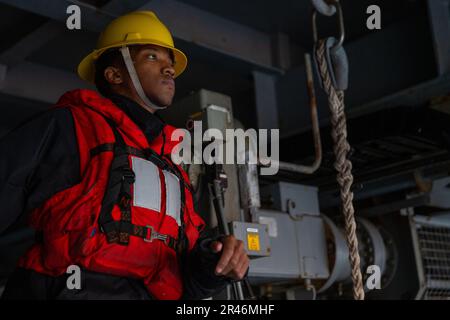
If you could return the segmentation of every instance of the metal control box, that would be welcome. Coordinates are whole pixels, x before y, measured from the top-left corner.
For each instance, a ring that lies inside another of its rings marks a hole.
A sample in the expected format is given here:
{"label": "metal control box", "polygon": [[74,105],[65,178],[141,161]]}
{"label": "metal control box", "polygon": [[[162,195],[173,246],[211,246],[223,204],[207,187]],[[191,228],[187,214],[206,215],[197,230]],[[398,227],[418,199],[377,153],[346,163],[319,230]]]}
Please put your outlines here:
{"label": "metal control box", "polygon": [[[196,135],[197,134],[202,144],[204,132],[209,129],[215,129],[219,130],[224,138],[226,137],[226,129],[234,129],[234,122],[231,97],[217,92],[213,92],[205,89],[200,90],[176,102],[169,108],[160,112],[160,114],[165,121],[178,128],[186,128],[186,123],[188,120],[201,121],[201,130],[196,133],[193,128],[191,142],[195,145]],[[223,168],[227,176],[227,187],[224,196],[224,214],[228,222],[240,220],[240,204],[238,174],[236,165],[224,163]],[[215,228],[218,224],[212,201],[209,197],[205,197],[199,202],[202,202],[202,216],[210,228]],[[202,152],[200,152],[200,157],[203,164]],[[201,144],[199,149],[203,150],[203,148]],[[205,186],[204,192],[208,192]],[[226,150],[224,147],[224,157]],[[194,146],[194,153],[196,147]]]}
{"label": "metal control box", "polygon": [[259,223],[267,225],[271,247],[271,252],[270,256],[252,260],[250,266],[249,276],[253,279],[255,283],[264,283],[274,281],[298,279],[327,279],[329,276],[329,271],[327,251],[323,219],[319,216],[314,216],[304,215],[295,220],[288,214],[279,211],[265,210],[261,210],[256,213],[256,218]]}
{"label": "metal control box", "polygon": [[230,230],[235,237],[240,240],[244,241],[245,248],[247,253],[250,258],[262,257],[266,257],[270,255],[271,251],[270,242],[268,232],[268,226],[263,224],[249,223],[242,222],[238,221],[234,221],[230,223]]}
{"label": "metal control box", "polygon": [[270,203],[270,208],[295,215],[301,215],[305,214],[310,215],[320,215],[318,196],[318,188],[316,187],[284,182],[276,182],[278,183],[271,184],[261,188],[261,196],[267,200],[265,201]]}

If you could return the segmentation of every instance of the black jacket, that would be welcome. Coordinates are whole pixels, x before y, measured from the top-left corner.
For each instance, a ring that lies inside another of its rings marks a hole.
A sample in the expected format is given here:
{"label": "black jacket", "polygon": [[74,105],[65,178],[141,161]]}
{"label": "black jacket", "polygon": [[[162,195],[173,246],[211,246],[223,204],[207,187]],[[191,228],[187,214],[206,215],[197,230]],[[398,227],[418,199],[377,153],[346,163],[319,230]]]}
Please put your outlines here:
{"label": "black jacket", "polygon": [[[38,207],[46,200],[58,192],[71,187],[81,181],[77,141],[71,112],[64,108],[56,108],[35,116],[0,140],[0,227],[0,271],[5,276],[10,272],[17,259],[33,242],[34,231],[25,227],[26,215],[32,209]],[[119,277],[82,270],[82,290],[68,290],[66,284],[67,275],[51,277],[28,270],[17,268],[9,278],[3,298],[50,299],[152,299],[140,280]],[[211,239],[202,234],[191,254],[181,258],[184,287],[183,299],[194,299],[205,298],[222,290],[230,280],[214,275],[214,269],[219,256],[209,252],[208,247]],[[119,107],[138,125],[150,142],[161,133],[164,123],[159,117],[146,111],[132,100],[116,95],[109,98]]]}

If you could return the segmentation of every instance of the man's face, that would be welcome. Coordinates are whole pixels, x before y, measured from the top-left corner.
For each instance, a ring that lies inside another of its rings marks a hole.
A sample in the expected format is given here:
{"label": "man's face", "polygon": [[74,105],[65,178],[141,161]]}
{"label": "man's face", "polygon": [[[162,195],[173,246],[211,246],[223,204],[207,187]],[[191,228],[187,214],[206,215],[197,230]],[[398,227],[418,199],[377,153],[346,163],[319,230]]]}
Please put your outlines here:
{"label": "man's face", "polygon": [[[132,48],[131,53],[134,63],[135,68],[146,96],[152,101],[158,105],[163,106],[167,106],[171,105],[175,92],[175,84],[174,79],[175,71],[173,67],[174,62],[171,56],[169,49],[154,45],[144,45],[142,46],[137,46]],[[128,75],[127,80],[129,88],[133,88],[131,80]]]}

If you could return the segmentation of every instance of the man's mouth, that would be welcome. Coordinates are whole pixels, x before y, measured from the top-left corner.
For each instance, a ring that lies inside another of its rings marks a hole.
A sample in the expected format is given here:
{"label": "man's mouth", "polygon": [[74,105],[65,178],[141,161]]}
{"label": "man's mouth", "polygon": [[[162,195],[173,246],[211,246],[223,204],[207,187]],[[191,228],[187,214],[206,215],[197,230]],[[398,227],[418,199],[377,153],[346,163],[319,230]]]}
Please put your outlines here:
{"label": "man's mouth", "polygon": [[163,85],[165,85],[172,89],[176,88],[175,87],[175,83],[173,79],[166,79],[162,81]]}

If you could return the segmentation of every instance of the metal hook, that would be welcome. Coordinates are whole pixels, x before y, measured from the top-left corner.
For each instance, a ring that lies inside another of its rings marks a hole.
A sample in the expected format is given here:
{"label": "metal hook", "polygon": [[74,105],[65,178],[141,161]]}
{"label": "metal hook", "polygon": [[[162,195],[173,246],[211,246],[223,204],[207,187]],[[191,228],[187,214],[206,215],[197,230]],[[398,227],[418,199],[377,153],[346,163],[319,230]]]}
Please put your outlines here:
{"label": "metal hook", "polygon": [[329,3],[332,1],[328,0],[329,1],[323,0],[311,0],[312,4],[317,11],[323,15],[328,16],[333,16],[336,12],[336,7],[332,4]]}
{"label": "metal hook", "polygon": [[[345,38],[345,27],[344,22],[343,13],[339,0],[334,0],[334,4],[333,5],[336,9],[338,13],[339,35],[338,41],[331,49],[333,54],[337,52],[342,46],[344,42]],[[312,19],[312,24],[314,41],[315,45],[318,41],[317,19],[317,13],[319,12],[316,8],[313,10]]]}

